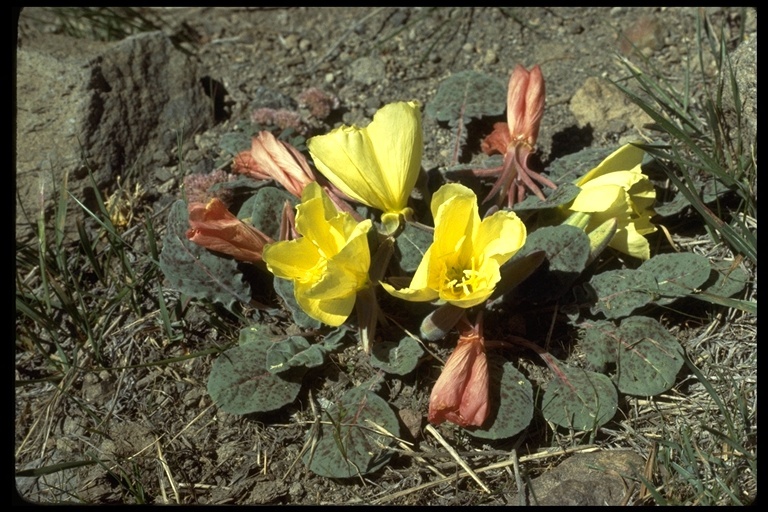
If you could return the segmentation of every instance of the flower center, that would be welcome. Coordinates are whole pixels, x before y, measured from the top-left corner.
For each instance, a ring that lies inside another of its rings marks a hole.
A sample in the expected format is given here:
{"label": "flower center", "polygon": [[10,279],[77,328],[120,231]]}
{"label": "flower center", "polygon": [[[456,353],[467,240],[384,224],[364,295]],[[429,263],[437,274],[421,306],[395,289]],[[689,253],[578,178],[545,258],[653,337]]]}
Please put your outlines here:
{"label": "flower center", "polygon": [[443,291],[449,295],[456,297],[465,297],[472,294],[476,290],[484,287],[487,281],[477,270],[478,265],[475,257],[471,257],[469,268],[464,268],[461,266],[450,266],[446,267],[443,283]]}

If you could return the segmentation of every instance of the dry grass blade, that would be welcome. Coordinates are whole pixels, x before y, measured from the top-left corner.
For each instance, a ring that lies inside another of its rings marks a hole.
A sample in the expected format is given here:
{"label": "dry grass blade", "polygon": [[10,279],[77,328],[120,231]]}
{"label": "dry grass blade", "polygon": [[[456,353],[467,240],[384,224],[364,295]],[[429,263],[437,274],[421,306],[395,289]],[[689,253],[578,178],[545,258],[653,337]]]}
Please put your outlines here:
{"label": "dry grass blade", "polygon": [[485,492],[490,494],[490,490],[470,467],[461,457],[456,451],[437,431],[432,425],[427,425],[426,430],[435,437],[436,440],[447,449],[450,454],[459,464],[480,486]]}
{"label": "dry grass blade", "polygon": [[424,464],[428,469],[441,478],[447,478],[437,468],[427,462],[424,458],[420,456],[411,448],[410,443],[396,437],[383,427],[373,422],[369,419],[367,419],[367,423],[376,431],[394,439],[396,439],[399,446],[408,453],[413,454],[413,458],[417,461]]}

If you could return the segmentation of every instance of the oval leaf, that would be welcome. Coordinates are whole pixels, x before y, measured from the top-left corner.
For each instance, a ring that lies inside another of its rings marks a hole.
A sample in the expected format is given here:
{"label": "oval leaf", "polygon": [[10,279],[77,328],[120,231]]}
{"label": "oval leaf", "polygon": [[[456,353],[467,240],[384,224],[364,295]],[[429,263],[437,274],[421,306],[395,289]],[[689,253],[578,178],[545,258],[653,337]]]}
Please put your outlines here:
{"label": "oval leaf", "polygon": [[301,382],[305,371],[302,367],[278,376],[269,372],[266,368],[267,351],[273,343],[263,338],[256,338],[258,331],[250,328],[244,328],[240,334],[240,344],[222,353],[213,363],[207,385],[208,393],[221,409],[232,414],[245,414],[271,411],[293,402],[301,389]]}
{"label": "oval leaf", "polygon": [[534,303],[548,302],[561,296],[569,289],[585,268],[590,252],[590,244],[588,236],[580,229],[573,226],[563,225],[551,227],[543,227],[529,234],[523,247],[513,258],[508,265],[515,265],[515,262],[536,251],[545,251],[547,259],[531,276],[512,291],[514,297]]}
{"label": "oval leaf", "polygon": [[479,72],[469,70],[456,73],[442,81],[435,96],[427,105],[425,109],[425,114],[439,121],[447,122],[451,127],[465,124],[473,118],[479,118],[485,116],[495,116],[503,114],[506,104],[507,88],[505,83],[496,78]]}
{"label": "oval leaf", "polygon": [[680,344],[657,320],[647,317],[632,317],[624,320],[620,325],[617,356],[617,370],[614,378],[620,391],[631,395],[652,396],[663,392],[671,388],[684,361]]}
{"label": "oval leaf", "polygon": [[411,223],[406,223],[404,230],[396,239],[396,243],[399,253],[399,263],[402,270],[406,273],[414,273],[422,260],[424,254],[433,241],[433,232],[417,227]]}
{"label": "oval leaf", "polygon": [[285,201],[288,201],[295,207],[298,202],[296,198],[284,190],[270,186],[261,188],[257,192],[244,202],[239,211],[238,217],[243,220],[249,220],[253,226],[257,228],[275,240],[278,240],[280,235],[280,225],[282,217],[282,213]]}
{"label": "oval leaf", "polygon": [[545,189],[546,198],[543,201],[535,195],[531,195],[513,206],[513,211],[518,212],[523,212],[539,210],[547,210],[568,204],[574,200],[581,190],[579,187],[571,183],[564,183],[559,185],[556,190]]}
{"label": "oval leaf", "polygon": [[654,277],[657,285],[657,293],[660,297],[654,301],[658,304],[668,304],[677,298],[693,293],[708,280],[712,269],[708,259],[695,253],[672,253],[657,255],[646,261],[640,266],[638,270],[646,272]]}
{"label": "oval leaf", "polygon": [[385,448],[394,443],[394,439],[375,430],[372,423],[383,428],[394,436],[399,436],[399,420],[387,402],[374,393],[364,388],[354,388],[345,394],[339,403],[333,404],[324,412],[323,421],[320,425],[317,442],[314,450],[307,450],[303,459],[311,471],[320,476],[332,478],[344,478],[355,477],[373,472],[379,469],[389,461],[394,452]]}
{"label": "oval leaf", "polygon": [[280,342],[274,343],[268,348],[266,360],[267,369],[270,373],[277,374],[285,371],[291,368],[298,367],[310,368],[319,366],[323,363],[324,359],[322,351],[308,342],[305,338],[298,336],[292,336]]}
{"label": "oval leaf", "polygon": [[590,364],[597,368],[604,368],[607,364],[616,362],[617,356],[618,340],[620,336],[619,329],[613,322],[602,320],[591,322],[585,322],[580,325],[580,332],[581,336],[579,344]]}
{"label": "oval leaf", "polygon": [[323,323],[311,317],[305,313],[296,300],[294,294],[294,284],[291,280],[274,277],[273,283],[276,293],[280,296],[291,313],[295,324],[302,329],[319,329]]}
{"label": "oval leaf", "polygon": [[618,396],[616,388],[609,378],[605,375],[578,368],[574,368],[561,364],[559,368],[566,379],[558,378],[549,385],[542,398],[542,412],[547,420],[561,427],[583,431],[594,430],[609,421],[616,413],[618,402]]}
{"label": "oval leaf", "polygon": [[424,352],[418,341],[408,335],[401,339],[399,343],[385,341],[375,343],[372,348],[371,359],[370,361],[372,366],[391,374],[402,375],[406,375],[415,369],[419,362],[420,358]]}
{"label": "oval leaf", "polygon": [[658,298],[654,291],[658,289],[656,281],[652,274],[640,270],[628,269],[620,269],[601,273],[594,276],[590,282],[598,298],[592,309],[592,313],[602,313],[606,318],[611,319],[621,318],[629,315],[636,310],[648,304]]}

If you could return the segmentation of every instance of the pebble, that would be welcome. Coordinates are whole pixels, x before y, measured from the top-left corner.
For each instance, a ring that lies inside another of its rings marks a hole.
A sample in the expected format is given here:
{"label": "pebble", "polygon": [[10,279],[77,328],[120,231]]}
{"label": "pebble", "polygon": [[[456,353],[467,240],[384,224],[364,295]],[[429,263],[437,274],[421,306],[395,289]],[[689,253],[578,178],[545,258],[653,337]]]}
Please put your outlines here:
{"label": "pebble", "polygon": [[486,51],[483,59],[483,63],[486,65],[491,65],[496,63],[498,59],[498,55],[497,54],[494,50],[490,49]]}

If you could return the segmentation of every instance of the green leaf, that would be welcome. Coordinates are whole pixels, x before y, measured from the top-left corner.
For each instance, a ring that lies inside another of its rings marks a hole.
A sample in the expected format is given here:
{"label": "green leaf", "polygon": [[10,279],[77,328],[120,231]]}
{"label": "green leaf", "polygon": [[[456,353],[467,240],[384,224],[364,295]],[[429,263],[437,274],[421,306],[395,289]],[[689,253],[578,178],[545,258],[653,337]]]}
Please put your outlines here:
{"label": "green leaf", "polygon": [[571,183],[567,182],[558,185],[558,189],[552,190],[544,188],[544,193],[548,194],[543,201],[535,195],[530,195],[523,200],[513,206],[513,211],[520,213],[524,212],[540,210],[548,210],[567,205],[572,202],[581,191],[579,187]]}
{"label": "green leaf", "polygon": [[248,336],[240,336],[238,340],[239,344],[247,343],[256,340],[266,340],[272,342],[278,342],[286,339],[287,336],[283,334],[274,334],[270,326],[266,324],[254,324],[248,327],[249,331]]}
{"label": "green leaf", "polygon": [[542,397],[542,413],[547,420],[560,426],[566,428],[584,431],[593,430],[608,422],[615,414],[618,404],[618,395],[615,386],[606,375],[560,364],[559,368],[564,378],[559,378],[550,383]]}
{"label": "green leaf", "polygon": [[219,140],[219,146],[225,156],[233,157],[242,151],[245,151],[251,149],[252,143],[252,138],[249,134],[241,132],[230,132],[222,135]]}
{"label": "green leaf", "polygon": [[614,379],[620,391],[631,395],[652,396],[663,392],[671,388],[684,361],[681,347],[677,339],[656,320],[648,317],[631,317],[623,320],[620,326],[617,350],[616,373]]}
{"label": "green leaf", "polygon": [[519,433],[529,425],[533,416],[534,408],[532,386],[525,376],[516,369],[514,364],[496,355],[488,355],[488,365],[490,377],[490,393],[491,413],[486,423],[487,427],[480,429],[466,429],[472,436],[484,439],[502,439],[511,437]]}
{"label": "green leaf", "polygon": [[724,297],[730,297],[742,291],[749,281],[749,276],[742,266],[732,266],[732,262],[726,261],[719,261],[712,264],[713,268],[716,272],[717,278],[715,282],[704,289],[707,293]]}
{"label": "green leaf", "polygon": [[293,402],[300,391],[302,379],[306,371],[304,368],[297,368],[278,376],[271,373],[266,369],[267,351],[274,343],[260,337],[258,330],[250,328],[241,329],[239,344],[222,353],[213,363],[207,385],[208,393],[221,409],[231,414],[245,414],[271,411]]}
{"label": "green leaf", "polygon": [[279,240],[280,230],[280,226],[284,204],[287,200],[294,208],[298,203],[297,198],[282,189],[270,186],[261,188],[257,192],[244,202],[239,211],[238,217],[243,220],[247,220],[255,227],[275,240]]}
{"label": "green leaf", "polygon": [[497,283],[496,288],[489,300],[493,300],[518,286],[521,283],[531,276],[536,269],[538,269],[546,257],[545,251],[532,251],[518,258],[514,258],[510,260],[500,268],[500,281]]}
{"label": "green leaf", "polygon": [[189,228],[187,204],[180,200],[172,205],[169,215],[159,263],[160,269],[173,287],[190,296],[197,298],[204,298],[221,303],[231,310],[236,300],[245,303],[251,302],[249,286],[240,279],[240,272],[237,267],[237,262],[230,258],[219,256],[188,240],[185,233]]}
{"label": "green leaf", "polygon": [[303,368],[307,369],[320,366],[324,363],[326,354],[337,349],[341,346],[341,341],[347,332],[347,328],[342,326],[324,338],[321,342],[311,344],[306,338],[299,336],[292,336],[274,344],[268,349],[266,362],[268,371],[275,374],[281,373],[293,368]]}
{"label": "green leaf", "polygon": [[660,305],[670,303],[679,297],[688,295],[708,280],[712,269],[708,259],[700,255],[692,253],[672,253],[657,255],[644,262],[637,270],[646,272],[654,277],[657,285],[656,293],[661,296],[654,301]]}
{"label": "green leaf", "polygon": [[456,73],[442,81],[435,96],[425,107],[425,114],[439,121],[447,122],[453,127],[466,124],[472,119],[487,116],[495,116],[503,114],[506,106],[507,87],[504,82],[496,78],[474,71],[469,70]]}
{"label": "green leaf", "polygon": [[607,271],[593,276],[590,282],[598,298],[597,302],[592,308],[592,314],[601,313],[608,319],[614,319],[628,316],[634,311],[648,304],[658,298],[653,291],[658,289],[657,283],[653,275],[647,272],[631,269],[621,269],[619,270]]}
{"label": "green leaf", "polygon": [[420,359],[424,352],[418,341],[409,336],[405,336],[398,343],[388,341],[373,343],[370,363],[373,367],[378,368],[390,374],[405,375],[414,370],[418,364]]}
{"label": "green leaf", "polygon": [[715,277],[714,279],[710,275],[710,281],[714,281],[709,286],[705,286],[701,292],[693,294],[690,296],[700,300],[730,308],[739,309],[748,313],[757,314],[757,301],[743,300],[730,297],[742,291],[749,281],[749,274],[740,266],[732,267],[731,262],[725,261],[719,262],[713,262],[713,269],[712,273]]}
{"label": "green leaf", "polygon": [[267,370],[271,373],[278,374],[291,368],[298,367],[310,368],[319,366],[323,363],[324,359],[322,351],[312,346],[307,339],[299,336],[292,336],[282,341],[274,344],[267,350],[266,364]]}
{"label": "green leaf", "polygon": [[414,273],[422,260],[425,253],[433,241],[433,232],[418,227],[412,223],[406,223],[405,230],[396,238],[396,244],[399,251],[399,260],[400,268],[406,273]]}
{"label": "green leaf", "polygon": [[399,436],[399,420],[387,402],[374,393],[362,387],[357,387],[346,393],[338,403],[333,404],[325,411],[324,420],[320,425],[317,443],[314,450],[308,450],[302,458],[309,469],[319,476],[334,478],[347,478],[368,474],[381,468],[390,460],[394,452],[386,448],[396,440],[377,431],[371,424],[379,425],[394,436]]}
{"label": "green leaf", "polygon": [[273,283],[276,293],[282,298],[286,306],[291,312],[294,322],[299,328],[306,329],[318,329],[323,323],[306,314],[299,305],[295,298],[293,281],[286,279],[275,277]]}
{"label": "green leaf", "polygon": [[529,234],[523,247],[513,258],[509,264],[513,264],[517,261],[536,251],[544,250],[548,259],[531,276],[512,291],[513,296],[533,303],[543,303],[557,299],[565,293],[584,270],[590,254],[590,242],[588,237],[581,229],[567,225],[550,227],[543,227]]}
{"label": "green leaf", "polygon": [[616,341],[620,336],[619,329],[613,322],[604,320],[600,320],[582,323],[580,326],[580,340],[579,345],[584,352],[588,362],[596,368],[603,368],[608,364],[615,363],[617,356],[617,350],[618,344]]}

